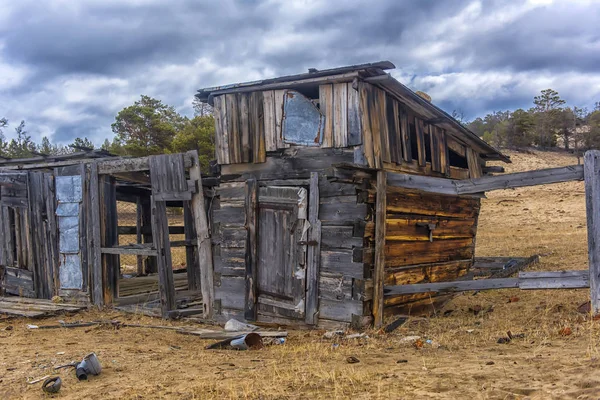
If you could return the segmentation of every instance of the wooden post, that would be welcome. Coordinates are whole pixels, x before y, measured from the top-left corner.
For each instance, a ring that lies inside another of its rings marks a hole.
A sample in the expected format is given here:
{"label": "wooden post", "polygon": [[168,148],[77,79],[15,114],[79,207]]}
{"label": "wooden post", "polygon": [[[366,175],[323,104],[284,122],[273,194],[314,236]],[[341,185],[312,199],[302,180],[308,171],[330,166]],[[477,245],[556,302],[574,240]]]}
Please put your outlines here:
{"label": "wooden post", "polygon": [[590,281],[591,305],[591,310],[594,315],[600,313],[600,151],[596,150],[586,151],[584,158],[584,174],[586,198],[587,225],[588,233],[589,277]]}
{"label": "wooden post", "polygon": [[379,328],[383,323],[384,295],[383,291],[384,279],[385,253],[386,221],[386,203],[387,177],[385,171],[377,171],[377,178],[376,203],[375,247],[374,283],[373,304],[374,327]]}
{"label": "wooden post", "polygon": [[[141,214],[142,224],[142,233],[143,243],[153,243],[152,234],[152,229],[151,206],[149,198],[143,198],[141,200],[142,216]],[[144,269],[146,274],[158,272],[157,261],[155,257],[146,257],[144,261],[145,266]]]}
{"label": "wooden post", "polygon": [[[136,243],[141,244],[143,239],[142,234],[142,226],[143,222],[142,209],[142,202],[140,197],[138,195],[136,202]],[[144,261],[144,257],[140,255],[136,256],[137,270],[137,276],[145,275]]]}
{"label": "wooden post", "polygon": [[245,311],[244,316],[247,321],[256,321],[257,317],[257,239],[256,235],[258,198],[257,193],[257,183],[255,179],[248,179],[246,183],[245,202],[246,222],[247,238],[245,258]]}
{"label": "wooden post", "polygon": [[157,257],[161,311],[163,318],[168,318],[169,312],[176,309],[174,281],[172,263],[167,214],[165,201],[156,201],[152,200],[152,225],[154,242],[154,246],[158,254]]}
{"label": "wooden post", "polygon": [[307,267],[306,278],[306,307],[305,322],[310,325],[316,325],[318,322],[318,290],[319,280],[320,258],[321,226],[321,222],[318,218],[320,197],[319,190],[319,174],[312,171],[310,180],[309,199],[308,220],[311,226],[308,232]]}
{"label": "wooden post", "polygon": [[[195,245],[191,246],[186,244],[186,260],[188,283],[188,289],[191,291],[199,291],[201,287],[200,267],[198,263],[197,250]],[[196,233],[194,227],[194,220],[191,208],[191,201],[183,201],[184,225],[185,242],[194,240],[196,237]]]}
{"label": "wooden post", "polygon": [[91,265],[91,285],[90,283],[93,304],[100,306],[104,304],[102,281],[101,243],[100,203],[99,194],[98,169],[97,162],[92,162],[90,166],[89,197],[90,195],[90,219],[88,222],[89,235],[88,233],[89,254],[89,258]]}
{"label": "wooden post", "polygon": [[196,190],[192,197],[192,209],[198,244],[198,254],[201,276],[201,289],[203,301],[203,317],[207,319],[213,316],[214,287],[213,280],[213,270],[212,247],[208,224],[204,199],[200,166],[197,151],[194,150],[187,153],[191,156],[192,162],[192,166],[190,169],[190,179],[196,182]]}

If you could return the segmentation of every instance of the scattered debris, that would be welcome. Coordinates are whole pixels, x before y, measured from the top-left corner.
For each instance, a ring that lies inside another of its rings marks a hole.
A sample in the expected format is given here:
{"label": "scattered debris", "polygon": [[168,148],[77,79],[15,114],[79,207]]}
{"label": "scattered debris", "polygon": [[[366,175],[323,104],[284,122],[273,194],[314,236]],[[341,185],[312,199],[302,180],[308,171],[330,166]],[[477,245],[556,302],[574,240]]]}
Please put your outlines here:
{"label": "scattered debris", "polygon": [[401,359],[396,362],[397,363],[408,363],[408,360],[404,359]]}
{"label": "scattered debris", "polygon": [[170,345],[169,348],[172,350],[181,350],[181,347],[179,346],[174,345]]}
{"label": "scattered debris", "polygon": [[57,352],[56,355],[63,355],[66,353],[63,351],[59,352]]}
{"label": "scattered debris", "polygon": [[30,324],[28,324],[27,327],[29,329],[39,329],[39,326]]}
{"label": "scattered debris", "polygon": [[14,329],[12,325],[9,325],[7,326],[2,330],[7,331],[12,331]]}
{"label": "scattered debris", "polygon": [[524,333],[516,334],[512,334],[512,332],[511,331],[507,331],[507,335],[511,340],[519,338],[524,338],[525,336],[525,334]]}
{"label": "scattered debris", "polygon": [[423,341],[421,339],[417,339],[413,344],[414,347],[418,349],[421,349],[424,345]]}
{"label": "scattered debris", "polygon": [[359,359],[353,356],[348,356],[350,357],[347,357],[346,361],[351,364],[355,363],[359,363],[360,361]]}
{"label": "scattered debris", "polygon": [[87,380],[88,375],[99,375],[102,370],[101,365],[95,353],[90,353],[84,357],[83,361],[76,366],[76,375],[79,380]]}
{"label": "scattered debris", "polygon": [[564,336],[568,336],[572,334],[572,329],[569,327],[564,327],[559,330],[559,335]]}
{"label": "scattered debris", "polygon": [[519,297],[515,296],[509,298],[508,303],[514,303],[519,301],[520,299]]}
{"label": "scattered debris", "polygon": [[471,308],[469,308],[469,311],[473,313],[473,314],[477,316],[482,310],[482,306],[480,305],[476,305]]}
{"label": "scattered debris", "polygon": [[500,337],[499,339],[498,337],[497,343],[500,344],[505,344],[510,343],[511,339],[507,337]]}
{"label": "scattered debris", "polygon": [[591,311],[591,303],[592,302],[588,301],[578,306],[577,311],[580,313],[585,314],[589,314]]}
{"label": "scattered debris", "polygon": [[343,339],[347,340],[361,338],[367,338],[369,337],[365,334],[367,333],[356,333],[354,334],[346,335]]}
{"label": "scattered debris", "polygon": [[404,324],[408,319],[408,317],[400,317],[394,321],[386,326],[384,329],[384,333],[389,333],[393,331]]}
{"label": "scattered debris", "polygon": [[326,332],[323,336],[324,339],[332,339],[336,337],[337,336],[342,336],[344,335],[344,331],[342,330],[333,330],[335,331],[330,331]]}
{"label": "scattered debris", "polygon": [[474,331],[474,329],[467,329],[466,332],[469,333],[473,333]]}
{"label": "scattered debris", "polygon": [[405,336],[398,341],[403,344],[406,343],[413,343],[421,338],[420,336]]}
{"label": "scattered debris", "polygon": [[486,365],[493,365],[496,363],[493,361],[490,361],[486,362]]}
{"label": "scattered debris", "polygon": [[40,378],[36,379],[35,379],[31,381],[27,381],[28,384],[34,384],[42,381],[45,380],[51,376],[49,375],[47,375]]}
{"label": "scattered debris", "polygon": [[238,338],[232,340],[230,344],[233,349],[240,350],[245,350],[252,349],[254,350],[263,348],[263,342],[261,337],[259,334],[251,332]]}
{"label": "scattered debris", "polygon": [[452,309],[451,309],[449,310],[444,311],[443,316],[448,316],[455,311]]}
{"label": "scattered debris", "polygon": [[62,383],[60,377],[53,377],[45,380],[42,386],[42,390],[47,393],[56,393],[60,390]]}
{"label": "scattered debris", "polygon": [[235,319],[231,319],[226,322],[226,323],[224,327],[224,330],[228,332],[250,332],[258,330],[259,328],[258,326],[241,322]]}

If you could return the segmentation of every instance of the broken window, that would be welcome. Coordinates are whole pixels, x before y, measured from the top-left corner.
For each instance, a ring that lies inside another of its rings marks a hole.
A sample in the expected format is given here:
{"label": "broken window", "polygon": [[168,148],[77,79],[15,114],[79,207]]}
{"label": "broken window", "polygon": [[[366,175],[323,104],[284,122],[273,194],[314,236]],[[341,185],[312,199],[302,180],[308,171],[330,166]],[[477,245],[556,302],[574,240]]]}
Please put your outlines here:
{"label": "broken window", "polygon": [[282,136],[285,143],[308,146],[320,146],[322,139],[324,127],[324,117],[311,100],[300,93],[289,89],[285,94],[284,99],[284,115],[282,131]]}

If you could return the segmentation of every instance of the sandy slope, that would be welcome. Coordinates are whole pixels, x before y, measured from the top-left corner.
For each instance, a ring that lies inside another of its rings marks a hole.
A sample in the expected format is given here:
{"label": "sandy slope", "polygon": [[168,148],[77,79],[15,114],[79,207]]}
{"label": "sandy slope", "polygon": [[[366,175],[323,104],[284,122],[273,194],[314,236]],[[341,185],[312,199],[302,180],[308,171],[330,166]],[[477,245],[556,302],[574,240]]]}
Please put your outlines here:
{"label": "sandy slope", "polygon": [[[426,320],[415,319],[389,335],[370,332],[368,340],[334,341],[321,341],[319,332],[291,332],[286,344],[257,351],[239,352],[202,350],[208,342],[170,332],[135,329],[86,328],[55,331],[29,331],[25,325],[33,321],[22,319],[0,322],[0,398],[41,398],[40,384],[28,385],[25,380],[50,374],[52,366],[79,358],[90,351],[97,351],[105,369],[102,375],[80,383],[68,369],[59,373],[65,381],[59,398],[91,398],[124,399],[158,398],[207,399],[239,398],[264,399],[299,398],[438,398],[442,399],[469,398],[600,399],[600,323],[576,312],[576,307],[587,299],[587,290],[533,291],[504,290],[459,295],[442,310],[439,317]],[[585,214],[583,184],[578,182],[494,192],[483,202],[477,247],[477,255],[520,256],[542,254],[537,270],[587,269]],[[512,152],[514,163],[506,167],[509,172],[577,163],[575,158],[564,154],[537,152],[530,154]],[[69,320],[116,319],[156,324],[160,321],[110,312],[85,312]],[[408,335],[418,335],[435,342],[420,349],[401,340]],[[508,331],[525,334],[525,338],[506,344],[496,344],[497,339]],[[345,360],[350,354],[360,359],[360,363],[348,364]],[[558,332],[565,327],[571,328],[572,335],[562,336]],[[484,310],[476,315],[470,310],[478,306]],[[8,325],[15,327],[12,331],[2,331]],[[520,300],[509,303],[508,299],[515,296]]]}

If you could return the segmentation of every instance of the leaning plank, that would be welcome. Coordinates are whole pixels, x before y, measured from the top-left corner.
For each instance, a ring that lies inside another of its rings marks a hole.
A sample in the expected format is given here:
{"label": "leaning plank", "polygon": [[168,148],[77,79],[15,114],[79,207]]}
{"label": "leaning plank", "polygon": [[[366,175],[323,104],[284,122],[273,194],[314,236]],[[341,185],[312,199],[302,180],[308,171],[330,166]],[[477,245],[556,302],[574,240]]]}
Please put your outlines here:
{"label": "leaning plank", "polygon": [[320,109],[325,117],[324,122],[323,139],[321,147],[324,148],[328,148],[333,147],[334,143],[333,134],[334,119],[333,114],[333,86],[330,84],[326,85],[319,85],[319,97]]}
{"label": "leaning plank", "polygon": [[482,192],[494,190],[521,187],[572,181],[583,180],[584,176],[583,170],[583,166],[578,165],[546,169],[516,173],[465,180],[453,181],[457,189],[457,194],[465,194]]}
{"label": "leaning plank", "polygon": [[213,287],[213,266],[212,249],[207,217],[205,210],[205,202],[202,187],[202,178],[197,150],[193,150],[188,153],[193,161],[193,165],[190,169],[190,178],[197,182],[198,188],[192,197],[191,207],[197,239],[199,264],[200,268],[200,283],[202,292],[204,312],[203,314],[205,318],[211,318],[213,311],[214,288]]}
{"label": "leaning plank", "polygon": [[455,185],[452,180],[441,178],[424,176],[420,175],[414,175],[392,172],[388,172],[387,177],[387,185],[394,187],[400,187],[420,190],[430,192],[444,194],[457,195],[457,190]]}
{"label": "leaning plank", "polygon": [[376,242],[375,247],[374,289],[373,294],[373,310],[374,324],[376,328],[380,327],[383,323],[384,292],[385,266],[385,248],[386,226],[386,203],[387,179],[385,171],[378,171],[377,176],[376,220],[375,235]]}
{"label": "leaning plank", "polygon": [[129,247],[112,247],[104,248],[104,247],[100,249],[102,254],[130,255],[151,256],[157,256],[158,254],[156,249],[143,248]]}

